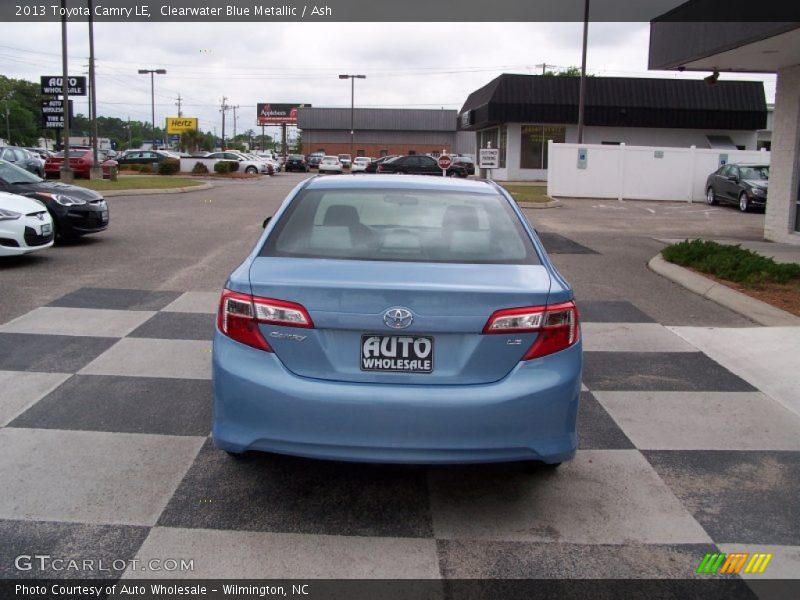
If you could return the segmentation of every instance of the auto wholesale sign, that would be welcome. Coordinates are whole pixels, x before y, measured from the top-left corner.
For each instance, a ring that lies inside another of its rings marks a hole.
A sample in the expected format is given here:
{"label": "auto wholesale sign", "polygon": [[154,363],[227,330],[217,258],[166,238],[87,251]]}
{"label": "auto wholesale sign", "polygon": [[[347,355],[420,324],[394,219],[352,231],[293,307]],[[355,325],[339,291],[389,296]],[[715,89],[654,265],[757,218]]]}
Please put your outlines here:
{"label": "auto wholesale sign", "polygon": [[291,124],[296,125],[297,121],[297,109],[300,107],[310,107],[310,104],[281,104],[257,103],[257,125],[285,124]]}
{"label": "auto wholesale sign", "polygon": [[[63,95],[63,90],[62,86],[63,78],[59,76],[41,76],[41,93],[44,95]],[[68,94],[71,96],[87,96],[86,76],[76,76],[74,77],[68,77]]]}
{"label": "auto wholesale sign", "polygon": [[[41,105],[42,121],[42,127],[46,129],[59,129],[64,127],[64,117],[63,100],[43,100]],[[71,120],[73,117],[73,104],[71,99],[69,102],[69,114]]]}
{"label": "auto wholesale sign", "polygon": [[178,134],[190,131],[196,131],[198,128],[198,119],[193,117],[168,117],[166,120],[166,130],[168,134]]}

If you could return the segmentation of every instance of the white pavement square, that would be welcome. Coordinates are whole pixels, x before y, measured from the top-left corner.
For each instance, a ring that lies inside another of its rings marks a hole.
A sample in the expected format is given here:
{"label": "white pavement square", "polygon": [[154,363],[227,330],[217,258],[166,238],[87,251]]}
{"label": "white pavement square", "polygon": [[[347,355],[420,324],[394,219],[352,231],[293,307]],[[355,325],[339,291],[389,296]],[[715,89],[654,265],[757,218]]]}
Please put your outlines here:
{"label": "white pavement square", "polygon": [[0,426],[4,426],[21,413],[53,390],[71,376],[70,374],[9,371],[0,371]]}
{"label": "white pavement square", "polygon": [[214,314],[218,311],[221,289],[220,292],[187,292],[183,294],[171,303],[161,310],[165,312],[175,312],[198,313]]}
{"label": "white pavement square", "polygon": [[535,542],[567,542],[595,544],[651,543],[655,544],[708,543],[711,539],[637,450],[581,450],[573,460],[554,472],[535,477],[529,474],[479,470],[473,477],[464,477],[464,471],[438,470],[431,474],[431,508],[436,538]]}
{"label": "white pavement square", "polygon": [[124,338],[110,348],[81,370],[80,374],[202,379],[211,379],[211,341],[169,340],[142,338]]}
{"label": "white pavement square", "polygon": [[800,328],[794,327],[720,328],[688,327],[668,327],[673,331],[734,373],[774,399],[796,414],[800,414]]}
{"label": "white pavement square", "polygon": [[56,307],[41,307],[0,326],[0,332],[101,337],[124,337],[157,313],[153,311],[136,311]]}
{"label": "white pavement square", "polygon": [[696,348],[678,336],[661,325],[656,323],[618,323],[586,322],[581,325],[583,337],[583,347],[585,351],[644,352],[698,352]]}
{"label": "white pavement square", "polygon": [[610,414],[637,448],[657,450],[785,450],[800,451],[800,418],[764,394],[755,392],[593,392],[594,396]]}
{"label": "white pavement square", "polygon": [[158,571],[126,571],[123,578],[246,578],[257,579],[279,573],[281,578],[296,579],[434,579],[440,578],[435,540],[416,538],[394,538],[275,533],[156,527],[152,529],[136,557],[145,564],[151,559],[170,557],[195,557],[193,571],[172,572]]}
{"label": "white pavement square", "polygon": [[205,439],[200,437],[11,428],[2,428],[0,432],[0,480],[5,491],[0,496],[0,519],[15,519],[77,522],[99,524],[154,525],[156,521],[196,456]]}

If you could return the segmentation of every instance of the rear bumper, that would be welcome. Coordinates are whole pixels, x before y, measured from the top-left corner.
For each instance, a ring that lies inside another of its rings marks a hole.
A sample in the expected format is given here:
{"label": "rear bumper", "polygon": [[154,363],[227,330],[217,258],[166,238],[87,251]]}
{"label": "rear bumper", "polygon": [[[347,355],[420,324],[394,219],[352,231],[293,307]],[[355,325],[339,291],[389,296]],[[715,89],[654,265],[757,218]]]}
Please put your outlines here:
{"label": "rear bumper", "polygon": [[372,462],[429,463],[467,463],[539,460],[553,464],[573,458],[576,447],[576,422],[582,361],[580,345],[544,358],[520,364],[504,379],[490,384],[457,386],[445,385],[393,385],[334,382],[298,377],[287,370],[274,354],[255,350],[215,333],[213,359],[214,414],[213,435],[216,446],[232,452],[255,450],[326,459]]}

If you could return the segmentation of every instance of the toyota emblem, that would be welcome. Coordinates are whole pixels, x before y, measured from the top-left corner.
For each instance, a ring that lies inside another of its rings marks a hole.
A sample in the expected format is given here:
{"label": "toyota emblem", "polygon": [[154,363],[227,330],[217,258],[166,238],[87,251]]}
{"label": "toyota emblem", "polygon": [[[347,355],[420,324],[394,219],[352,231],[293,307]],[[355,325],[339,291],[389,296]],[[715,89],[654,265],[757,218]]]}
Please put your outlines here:
{"label": "toyota emblem", "polygon": [[386,311],[383,316],[383,320],[386,326],[395,329],[404,329],[410,326],[413,322],[414,317],[410,310],[403,308],[391,308]]}

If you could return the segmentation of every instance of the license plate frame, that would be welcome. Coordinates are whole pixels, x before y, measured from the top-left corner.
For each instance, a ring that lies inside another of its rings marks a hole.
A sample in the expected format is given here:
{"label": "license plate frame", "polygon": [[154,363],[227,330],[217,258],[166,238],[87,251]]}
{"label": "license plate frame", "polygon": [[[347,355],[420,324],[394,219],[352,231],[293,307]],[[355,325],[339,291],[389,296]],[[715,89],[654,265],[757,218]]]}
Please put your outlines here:
{"label": "license plate frame", "polygon": [[[434,369],[434,337],[429,335],[405,335],[373,333],[362,334],[359,347],[360,351],[359,362],[362,371],[380,373],[431,374]],[[427,352],[423,352],[420,346],[420,342],[424,347],[427,342]],[[378,355],[373,355],[377,348]],[[406,361],[401,364],[396,361]]]}

